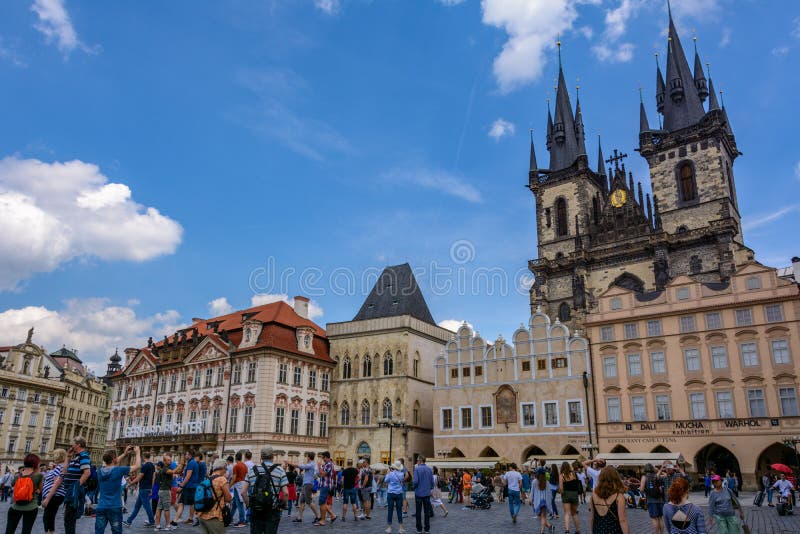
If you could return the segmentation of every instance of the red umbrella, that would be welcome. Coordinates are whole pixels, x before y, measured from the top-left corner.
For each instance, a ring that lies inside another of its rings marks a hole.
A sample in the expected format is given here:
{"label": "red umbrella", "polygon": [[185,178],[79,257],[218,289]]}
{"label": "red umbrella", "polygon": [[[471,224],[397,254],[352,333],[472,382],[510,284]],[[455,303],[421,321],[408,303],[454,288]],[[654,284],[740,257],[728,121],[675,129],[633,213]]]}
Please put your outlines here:
{"label": "red umbrella", "polygon": [[773,464],[769,467],[772,469],[786,474],[792,474],[792,471],[793,472],[791,468],[784,464]]}

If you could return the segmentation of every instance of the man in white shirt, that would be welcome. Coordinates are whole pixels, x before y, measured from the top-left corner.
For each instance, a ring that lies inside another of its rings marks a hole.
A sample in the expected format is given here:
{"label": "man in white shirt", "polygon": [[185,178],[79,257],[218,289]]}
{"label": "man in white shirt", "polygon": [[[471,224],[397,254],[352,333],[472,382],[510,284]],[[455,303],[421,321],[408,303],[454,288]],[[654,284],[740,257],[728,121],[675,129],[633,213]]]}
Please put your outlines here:
{"label": "man in white shirt", "polygon": [[516,464],[512,463],[509,470],[503,476],[503,480],[508,490],[508,498],[509,510],[513,523],[516,523],[521,504],[520,495],[520,488],[522,480],[522,476],[517,470]]}
{"label": "man in white shirt", "polygon": [[790,499],[792,492],[794,488],[791,482],[785,478],[785,474],[781,473],[779,480],[777,480],[773,486],[778,492],[780,496]]}
{"label": "man in white shirt", "polygon": [[599,476],[602,469],[605,465],[605,460],[587,460],[582,463],[586,469],[586,473],[589,479],[591,479],[592,485],[592,489],[596,487],[598,483]]}

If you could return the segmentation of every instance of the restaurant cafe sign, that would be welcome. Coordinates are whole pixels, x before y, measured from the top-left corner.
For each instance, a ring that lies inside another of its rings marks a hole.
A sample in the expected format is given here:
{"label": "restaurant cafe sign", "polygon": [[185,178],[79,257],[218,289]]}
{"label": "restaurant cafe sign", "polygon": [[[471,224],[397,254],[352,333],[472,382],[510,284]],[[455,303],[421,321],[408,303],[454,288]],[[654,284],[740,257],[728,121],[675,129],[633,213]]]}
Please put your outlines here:
{"label": "restaurant cafe sign", "polygon": [[730,418],[732,419],[708,420],[684,420],[664,422],[625,423],[625,430],[635,432],[669,432],[675,436],[701,436],[711,434],[712,430],[734,430],[747,429],[755,431],[781,426],[778,418],[769,419],[751,418]]}
{"label": "restaurant cafe sign", "polygon": [[159,425],[143,426],[133,426],[126,428],[124,435],[125,438],[146,437],[173,436],[184,434],[197,434],[204,433],[205,427],[205,421],[193,421],[182,423],[171,423]]}

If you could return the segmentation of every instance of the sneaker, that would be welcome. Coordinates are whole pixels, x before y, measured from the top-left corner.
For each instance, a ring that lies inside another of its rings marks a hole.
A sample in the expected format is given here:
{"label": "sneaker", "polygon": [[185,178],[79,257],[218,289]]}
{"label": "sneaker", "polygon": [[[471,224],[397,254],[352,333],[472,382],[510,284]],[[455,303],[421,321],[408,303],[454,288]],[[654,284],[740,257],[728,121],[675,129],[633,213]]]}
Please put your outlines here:
{"label": "sneaker", "polygon": [[[247,526],[247,524],[243,522],[239,522],[232,526],[235,528],[243,528]],[[295,519],[294,522],[299,522],[302,520]]]}
{"label": "sneaker", "polygon": [[404,534],[406,533],[405,529],[401,526],[400,525],[398,532],[398,534]]}
{"label": "sneaker", "polygon": [[195,527],[199,526],[199,519],[195,519],[193,523],[192,524],[193,527]]}
{"label": "sneaker", "polygon": [[517,517],[516,515],[512,515],[512,522],[515,523],[517,522]]}
{"label": "sneaker", "polygon": [[143,523],[144,528],[145,527],[153,527],[154,525],[155,524],[146,521],[146,522]]}
{"label": "sneaker", "polygon": [[177,527],[177,525],[176,521],[172,520],[174,521],[170,521],[169,526],[173,527]]}
{"label": "sneaker", "polygon": [[387,526],[386,530],[385,528],[385,533],[388,534],[392,534],[392,528],[391,526]]}
{"label": "sneaker", "polygon": [[159,525],[158,525],[154,527],[154,531],[161,531],[162,529],[163,528]]}
{"label": "sneaker", "polygon": [[167,530],[172,531],[176,530],[178,527],[175,525],[169,525],[171,526],[167,527]]}
{"label": "sneaker", "polygon": [[122,525],[125,527],[131,527],[132,525],[131,523],[126,521],[122,521]]}

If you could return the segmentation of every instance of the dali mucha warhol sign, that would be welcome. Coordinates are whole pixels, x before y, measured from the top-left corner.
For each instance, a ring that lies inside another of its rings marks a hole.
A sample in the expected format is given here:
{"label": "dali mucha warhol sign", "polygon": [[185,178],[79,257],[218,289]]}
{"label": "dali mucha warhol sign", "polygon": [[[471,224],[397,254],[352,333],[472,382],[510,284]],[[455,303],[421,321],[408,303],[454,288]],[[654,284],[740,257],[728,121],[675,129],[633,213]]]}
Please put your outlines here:
{"label": "dali mucha warhol sign", "polygon": [[741,418],[742,419],[724,419],[715,421],[703,420],[688,420],[667,422],[625,423],[625,431],[648,432],[648,431],[665,432],[670,432],[676,436],[709,435],[713,429],[737,429],[746,428],[754,430],[765,428],[780,426],[779,420],[775,419]]}

